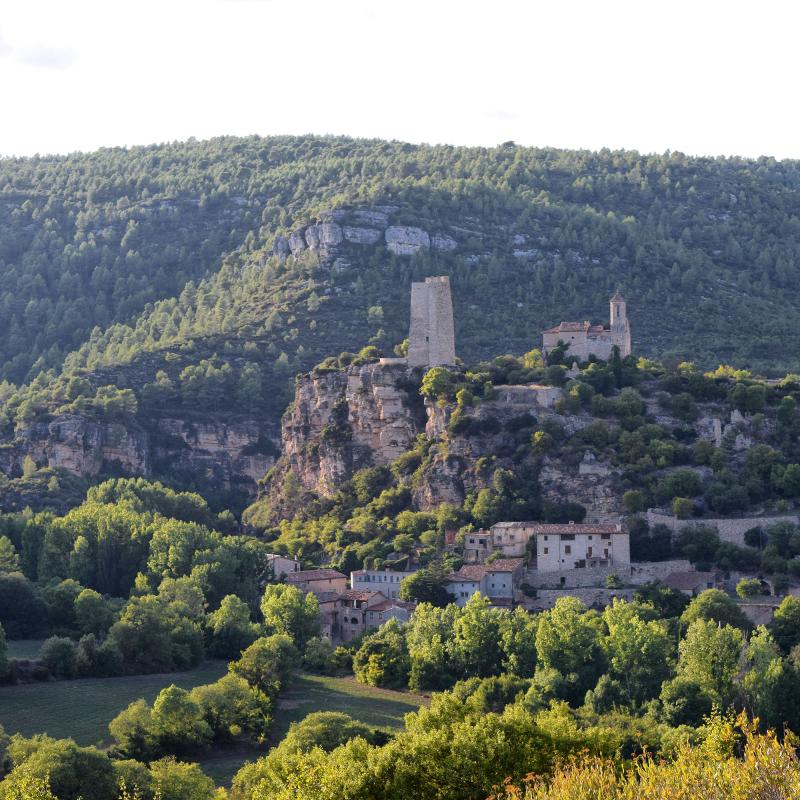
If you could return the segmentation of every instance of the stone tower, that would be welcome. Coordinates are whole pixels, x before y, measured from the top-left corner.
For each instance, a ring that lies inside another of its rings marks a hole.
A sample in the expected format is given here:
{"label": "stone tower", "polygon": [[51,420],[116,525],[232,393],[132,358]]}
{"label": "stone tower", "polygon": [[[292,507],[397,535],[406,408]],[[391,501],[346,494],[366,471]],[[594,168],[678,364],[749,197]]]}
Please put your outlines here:
{"label": "stone tower", "polygon": [[618,291],[610,299],[610,328],[616,344],[619,346],[621,356],[625,357],[631,354],[632,350],[632,343],[630,325],[627,315],[627,310],[626,301]]}
{"label": "stone tower", "polygon": [[455,346],[453,312],[449,276],[427,277],[424,282],[413,282],[411,288],[411,314],[409,338],[408,362],[411,367],[419,366],[429,367],[455,364]]}
{"label": "stone tower", "polygon": [[610,326],[612,331],[624,331],[627,321],[626,301],[618,291],[610,299]]}

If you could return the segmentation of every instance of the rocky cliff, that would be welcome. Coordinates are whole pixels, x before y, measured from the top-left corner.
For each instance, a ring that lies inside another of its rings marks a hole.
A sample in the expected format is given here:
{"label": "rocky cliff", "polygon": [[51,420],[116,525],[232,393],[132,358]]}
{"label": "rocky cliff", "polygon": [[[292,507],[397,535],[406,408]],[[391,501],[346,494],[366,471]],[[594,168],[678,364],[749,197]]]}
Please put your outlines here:
{"label": "rocky cliff", "polygon": [[153,419],[143,426],[132,420],[121,422],[93,420],[74,415],[62,415],[45,422],[36,422],[17,431],[13,439],[0,447],[0,471],[9,476],[21,474],[25,460],[30,457],[39,468],[59,468],[88,479],[112,475],[126,475],[165,478],[172,484],[250,495],[254,494],[257,482],[274,463],[277,453],[275,427],[256,420],[230,421],[194,421],[171,418]]}
{"label": "rocky cliff", "polygon": [[538,482],[543,500],[557,504],[578,503],[587,508],[587,519],[600,521],[614,517],[620,511],[617,475],[610,466],[587,455],[579,464],[531,457],[530,437],[533,426],[547,419],[555,420],[571,433],[593,422],[592,416],[580,414],[561,416],[553,407],[562,390],[544,386],[498,387],[494,397],[473,408],[457,410],[461,419],[454,424],[455,405],[424,401],[419,394],[420,371],[398,364],[373,363],[344,370],[317,370],[299,379],[294,400],[282,421],[282,455],[264,481],[259,499],[246,517],[253,525],[270,525],[301,510],[309,502],[328,499],[360,468],[389,464],[417,446],[420,434],[428,443],[411,483],[414,508],[431,511],[443,502],[461,506],[467,496],[491,485],[492,475],[498,467],[523,474]]}
{"label": "rocky cliff", "polygon": [[327,499],[356,471],[364,467],[389,464],[411,447],[417,435],[425,430],[426,415],[418,390],[420,373],[401,364],[372,363],[343,370],[316,369],[297,382],[295,398],[282,419],[281,448],[283,454],[265,482],[264,496],[270,505],[270,517],[274,520],[295,510],[305,494]]}

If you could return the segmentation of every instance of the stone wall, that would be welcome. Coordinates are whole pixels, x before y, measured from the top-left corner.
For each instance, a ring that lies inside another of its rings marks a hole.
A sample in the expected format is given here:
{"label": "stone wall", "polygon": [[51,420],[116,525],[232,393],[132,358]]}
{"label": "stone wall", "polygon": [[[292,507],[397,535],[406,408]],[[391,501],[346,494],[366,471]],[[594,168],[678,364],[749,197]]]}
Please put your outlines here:
{"label": "stone wall", "polygon": [[647,522],[651,527],[657,524],[663,524],[675,533],[686,527],[696,527],[705,526],[715,528],[721,540],[745,547],[744,533],[751,528],[758,527],[765,528],[772,524],[780,522],[790,522],[797,525],[800,519],[796,514],[723,518],[681,519],[658,509],[648,509],[646,516]]}
{"label": "stone wall", "polygon": [[640,562],[631,564],[631,582],[635,584],[644,584],[656,581],[662,581],[670,574],[676,572],[687,572],[694,571],[694,568],[688,560],[682,559],[674,559],[670,560],[657,562]]}
{"label": "stone wall", "polygon": [[611,575],[615,575],[624,583],[630,582],[631,570],[630,565],[621,564],[610,567],[578,568],[557,571],[539,572],[535,570],[527,570],[521,580],[536,588],[563,588],[568,589],[605,587],[606,578]]}
{"label": "stone wall", "polygon": [[603,607],[611,604],[614,598],[632,601],[635,589],[626,588],[613,590],[599,587],[583,587],[585,588],[561,589],[538,589],[536,598],[528,598],[522,597],[521,602],[525,609],[532,611],[541,611],[551,609],[561,597],[576,597],[589,607]]}

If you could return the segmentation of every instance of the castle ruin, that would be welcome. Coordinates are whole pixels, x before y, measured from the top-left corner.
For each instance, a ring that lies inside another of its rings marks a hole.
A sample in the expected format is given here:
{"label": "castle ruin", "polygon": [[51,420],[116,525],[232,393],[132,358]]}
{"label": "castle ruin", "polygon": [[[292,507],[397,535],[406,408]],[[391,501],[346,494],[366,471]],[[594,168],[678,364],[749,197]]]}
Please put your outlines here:
{"label": "castle ruin", "polygon": [[413,282],[411,288],[411,312],[408,357],[408,364],[412,367],[427,367],[455,365],[455,344],[453,310],[449,277],[445,276],[426,277],[425,282]]}
{"label": "castle ruin", "polygon": [[581,322],[562,322],[557,326],[543,332],[543,354],[546,355],[561,343],[569,345],[566,355],[567,363],[572,356],[584,362],[592,355],[601,360],[608,360],[612,353],[614,346],[618,346],[621,357],[631,355],[632,347],[630,324],[628,319],[625,299],[617,292],[610,299],[610,326],[594,325],[587,321]]}

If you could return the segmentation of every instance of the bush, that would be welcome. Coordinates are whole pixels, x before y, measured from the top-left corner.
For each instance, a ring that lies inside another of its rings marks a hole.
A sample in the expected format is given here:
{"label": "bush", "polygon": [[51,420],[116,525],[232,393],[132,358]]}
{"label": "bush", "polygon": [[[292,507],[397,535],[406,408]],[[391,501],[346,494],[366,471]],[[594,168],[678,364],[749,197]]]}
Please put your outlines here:
{"label": "bush", "polygon": [[39,653],[39,659],[48,669],[53,676],[61,678],[73,678],[77,673],[77,648],[74,642],[68,638],[55,636],[47,639],[43,644]]}
{"label": "bush", "polygon": [[738,583],[736,587],[736,592],[739,597],[745,600],[754,598],[762,594],[762,589],[760,581],[755,578],[743,578]]}

